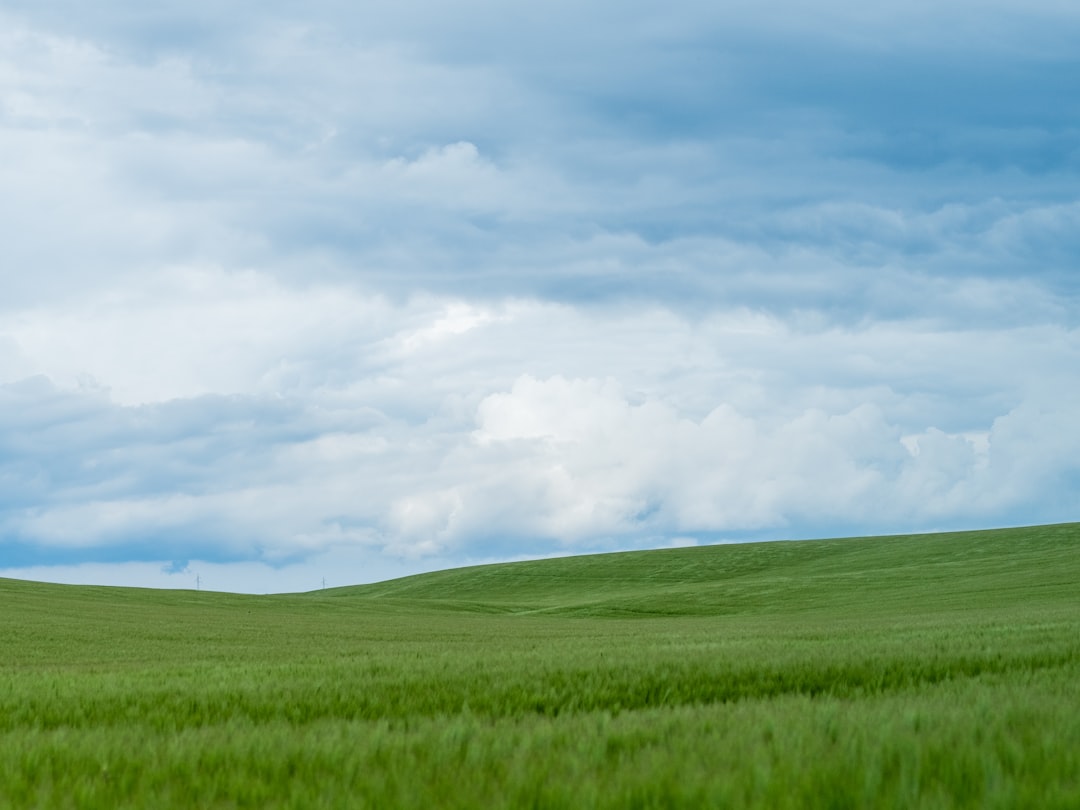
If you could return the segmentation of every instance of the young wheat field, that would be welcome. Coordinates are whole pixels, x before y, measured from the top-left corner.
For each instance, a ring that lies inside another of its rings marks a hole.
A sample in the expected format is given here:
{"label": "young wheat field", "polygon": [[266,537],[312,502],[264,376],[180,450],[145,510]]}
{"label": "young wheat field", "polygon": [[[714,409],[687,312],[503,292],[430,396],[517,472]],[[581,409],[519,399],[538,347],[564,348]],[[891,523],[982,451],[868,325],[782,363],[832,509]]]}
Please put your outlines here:
{"label": "young wheat field", "polygon": [[703,807],[1080,808],[1080,524],[953,534],[718,546],[569,558],[453,570],[372,585],[276,596],[48,585],[0,579],[0,807],[84,808]]}

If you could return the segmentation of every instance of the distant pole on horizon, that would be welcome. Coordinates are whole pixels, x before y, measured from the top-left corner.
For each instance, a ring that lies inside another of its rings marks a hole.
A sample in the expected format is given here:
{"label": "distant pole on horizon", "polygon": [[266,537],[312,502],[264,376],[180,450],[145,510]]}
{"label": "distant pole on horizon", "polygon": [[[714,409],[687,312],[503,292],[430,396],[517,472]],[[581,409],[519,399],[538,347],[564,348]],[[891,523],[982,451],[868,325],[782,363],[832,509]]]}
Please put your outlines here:
{"label": "distant pole on horizon", "polygon": [[196,582],[197,590],[201,590],[201,579],[199,575],[197,575],[196,578]]}
{"label": "distant pole on horizon", "polygon": [[326,581],[324,576],[322,579],[322,589],[325,590],[326,588]]}

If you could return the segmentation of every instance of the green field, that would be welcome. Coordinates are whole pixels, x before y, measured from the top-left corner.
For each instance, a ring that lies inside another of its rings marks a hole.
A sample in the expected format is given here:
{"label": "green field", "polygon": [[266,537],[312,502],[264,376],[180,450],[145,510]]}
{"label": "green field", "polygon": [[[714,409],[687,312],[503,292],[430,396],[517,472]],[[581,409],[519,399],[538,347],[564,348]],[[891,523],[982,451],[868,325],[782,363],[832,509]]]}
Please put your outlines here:
{"label": "green field", "polygon": [[372,585],[295,595],[262,596],[49,585],[0,579],[0,807],[341,807],[830,807],[1080,807],[1080,523],[1043,527],[921,536],[719,546],[581,557],[454,570]]}

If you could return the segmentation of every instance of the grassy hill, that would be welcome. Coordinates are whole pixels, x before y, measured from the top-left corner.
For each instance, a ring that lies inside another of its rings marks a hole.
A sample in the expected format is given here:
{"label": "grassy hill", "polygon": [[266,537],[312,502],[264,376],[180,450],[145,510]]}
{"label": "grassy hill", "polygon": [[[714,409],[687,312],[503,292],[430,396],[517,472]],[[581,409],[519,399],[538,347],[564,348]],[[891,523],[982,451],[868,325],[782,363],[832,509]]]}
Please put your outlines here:
{"label": "grassy hill", "polygon": [[451,570],[365,586],[277,596],[61,586],[0,579],[0,807],[959,807],[1080,806],[1080,524],[920,536],[721,546],[579,557]]}
{"label": "grassy hill", "polygon": [[599,616],[770,614],[840,611],[856,606],[863,610],[910,609],[914,600],[925,608],[978,608],[1027,603],[1074,594],[1080,575],[1080,523],[1055,526],[873,538],[738,544],[583,556],[448,570],[369,585],[334,589],[322,593],[395,605],[467,611]]}

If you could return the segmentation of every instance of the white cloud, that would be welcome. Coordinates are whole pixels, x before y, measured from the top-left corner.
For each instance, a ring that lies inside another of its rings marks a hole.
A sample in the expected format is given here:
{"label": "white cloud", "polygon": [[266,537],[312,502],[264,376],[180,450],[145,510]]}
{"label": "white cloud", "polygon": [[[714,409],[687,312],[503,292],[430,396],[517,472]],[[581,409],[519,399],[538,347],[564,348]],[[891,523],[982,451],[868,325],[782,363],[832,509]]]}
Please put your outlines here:
{"label": "white cloud", "polygon": [[[165,296],[134,288],[113,299],[106,319],[67,309],[15,319],[21,362],[62,381],[58,389],[45,376],[5,385],[0,400],[8,455],[0,475],[11,482],[2,524],[5,537],[89,560],[110,546],[142,560],[150,556],[260,561],[277,566],[350,549],[373,560],[462,560],[483,553],[506,556],[666,543],[672,537],[716,539],[745,532],[820,533],[871,526],[886,530],[1005,521],[1025,508],[1065,519],[1061,486],[1077,473],[1070,398],[1080,395],[1074,379],[1051,375],[1079,359],[1080,336],[1055,326],[969,334],[898,322],[845,329],[735,311],[690,318],[662,310],[619,309],[588,313],[566,306],[516,300],[488,306],[428,297],[400,304],[325,287],[290,290],[260,277],[201,272],[174,277]],[[99,386],[79,386],[91,373]]]}
{"label": "white cloud", "polygon": [[354,545],[412,558],[466,552],[475,538],[504,537],[506,554],[542,550],[536,543],[587,547],[616,538],[713,535],[744,530],[879,523],[895,526],[970,520],[1040,500],[1040,486],[1070,471],[1066,393],[1077,388],[1069,376],[1050,377],[1079,359],[1077,332],[1051,326],[967,333],[916,323],[884,323],[845,328],[739,310],[689,317],[658,308],[594,311],[524,300],[477,304],[428,296],[400,303],[334,286],[289,287],[257,273],[184,268],[83,302],[9,317],[7,346],[18,346],[18,369],[48,376],[4,387],[5,423],[20,436],[12,463],[52,478],[50,490],[24,493],[4,518],[8,533],[56,548],[131,544],[143,539],[198,531],[227,553],[278,560]]}
{"label": "white cloud", "polygon": [[6,333],[19,347],[25,361],[67,386],[86,374],[106,385],[117,402],[136,404],[217,393],[224,394],[288,390],[291,369],[311,359],[312,351],[362,351],[364,345],[382,338],[380,326],[388,314],[387,305],[376,296],[365,296],[330,288],[288,289],[264,275],[249,271],[229,273],[218,268],[178,267],[159,272],[144,282],[102,292],[69,304],[26,311],[6,319]]}

